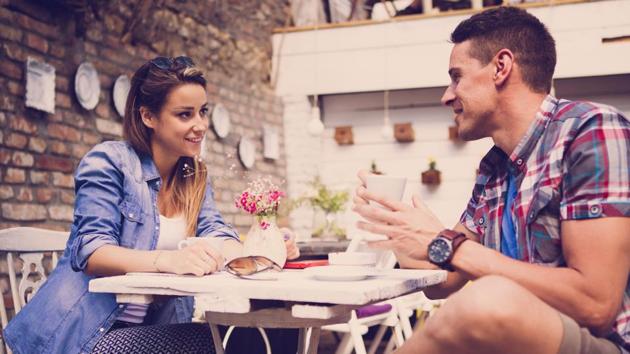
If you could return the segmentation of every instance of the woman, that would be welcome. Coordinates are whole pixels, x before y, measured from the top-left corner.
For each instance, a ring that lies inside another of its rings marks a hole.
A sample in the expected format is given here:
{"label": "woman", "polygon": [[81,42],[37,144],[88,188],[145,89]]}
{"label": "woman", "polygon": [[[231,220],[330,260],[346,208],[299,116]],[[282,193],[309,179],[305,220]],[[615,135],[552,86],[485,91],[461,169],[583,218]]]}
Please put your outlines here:
{"label": "woman", "polygon": [[[210,330],[206,325],[191,323],[193,303],[191,297],[174,297],[148,305],[117,304],[114,295],[88,292],[88,282],[95,277],[123,274],[130,272],[163,272],[202,275],[216,271],[223,262],[239,252],[240,246],[236,232],[225,223],[214,205],[210,183],[205,166],[197,160],[201,150],[201,143],[208,128],[206,82],[202,74],[188,57],[167,58],[159,57],[146,63],[134,74],[127,101],[123,126],[125,141],[100,143],[81,160],[75,175],[76,198],[73,223],[67,247],[57,267],[31,301],[9,324],[5,332],[6,341],[15,353],[166,352],[213,352]],[[224,239],[222,253],[205,242],[194,242],[178,251],[177,244],[188,236],[219,237]],[[287,245],[289,256],[297,257],[297,248],[292,240]]]}

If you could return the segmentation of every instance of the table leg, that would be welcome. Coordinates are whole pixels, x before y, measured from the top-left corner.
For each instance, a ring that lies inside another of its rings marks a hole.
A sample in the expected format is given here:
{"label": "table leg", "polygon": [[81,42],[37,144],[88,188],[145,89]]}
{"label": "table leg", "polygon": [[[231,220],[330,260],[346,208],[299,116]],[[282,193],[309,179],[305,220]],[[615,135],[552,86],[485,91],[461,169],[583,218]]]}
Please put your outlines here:
{"label": "table leg", "polygon": [[224,350],[222,342],[222,339],[217,325],[213,324],[209,324],[211,331],[216,354],[224,354]]}
{"label": "table leg", "polygon": [[299,328],[298,348],[297,353],[300,354],[306,354],[306,348],[307,334],[308,328]]}
{"label": "table leg", "polygon": [[317,351],[320,337],[321,329],[320,327],[311,327],[309,328],[300,328],[299,330],[298,349],[297,354],[317,354]]}
{"label": "table leg", "polygon": [[318,346],[320,337],[321,329],[320,327],[314,327],[312,328],[311,329],[310,339],[309,341],[308,354],[317,354],[318,350]]}

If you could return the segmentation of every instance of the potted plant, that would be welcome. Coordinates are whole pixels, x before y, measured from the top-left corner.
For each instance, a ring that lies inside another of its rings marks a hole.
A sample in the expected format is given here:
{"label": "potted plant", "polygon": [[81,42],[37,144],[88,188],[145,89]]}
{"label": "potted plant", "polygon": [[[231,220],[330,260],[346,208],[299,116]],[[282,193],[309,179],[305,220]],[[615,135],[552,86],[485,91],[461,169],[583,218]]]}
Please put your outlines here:
{"label": "potted plant", "polygon": [[436,167],[436,160],[430,156],[429,161],[429,169],[421,173],[421,182],[426,185],[439,185],[441,181],[441,173]]}
{"label": "potted plant", "polygon": [[334,191],[321,182],[320,177],[315,177],[313,181],[309,183],[312,189],[311,193],[305,196],[299,198],[293,203],[296,207],[305,203],[310,204],[315,211],[312,236],[327,239],[344,239],[346,236],[346,230],[340,226],[337,219],[340,212],[344,211],[349,198],[349,193],[346,191]]}
{"label": "potted plant", "polygon": [[379,170],[376,164],[375,160],[372,160],[370,168],[370,173],[378,175],[382,175],[383,173],[383,172]]}

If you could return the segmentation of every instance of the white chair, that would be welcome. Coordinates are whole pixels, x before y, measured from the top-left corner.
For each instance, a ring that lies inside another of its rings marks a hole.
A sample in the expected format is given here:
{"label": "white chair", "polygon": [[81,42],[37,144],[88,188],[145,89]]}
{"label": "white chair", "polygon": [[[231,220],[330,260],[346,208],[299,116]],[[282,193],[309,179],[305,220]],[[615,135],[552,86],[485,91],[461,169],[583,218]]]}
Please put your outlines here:
{"label": "white chair", "polygon": [[[351,353],[353,349],[358,354],[375,353],[383,337],[388,329],[392,329],[392,341],[398,347],[402,345],[405,339],[399,317],[399,311],[396,299],[375,305],[371,305],[352,311],[350,320],[346,323],[324,326],[321,330],[326,330],[343,333],[341,341],[336,351],[336,354],[347,354]],[[384,251],[379,255],[376,267],[384,269],[392,269],[396,263],[395,255],[390,251]],[[347,252],[362,251],[371,251],[364,245],[361,235],[353,238],[347,248]],[[367,351],[363,339],[363,335],[368,331],[370,327],[379,325],[379,327]],[[375,307],[380,305],[382,311],[377,311],[373,314],[365,316],[361,315],[362,310],[368,307]]]}
{"label": "white chair", "polygon": [[[46,273],[42,262],[45,252],[52,252],[52,262],[51,269],[56,266],[58,259],[56,251],[64,251],[69,236],[69,232],[55,231],[30,227],[16,227],[0,230],[0,252],[6,252],[6,260],[8,268],[10,287],[14,310],[16,315],[21,309],[32,297],[46,280]],[[8,323],[8,316],[3,297],[0,295],[0,319],[3,330]],[[23,261],[21,269],[15,269],[14,261],[19,258]],[[23,273],[18,284],[16,272]],[[0,343],[0,348],[4,349],[4,343]],[[35,275],[39,276],[34,278],[28,275]],[[7,352],[11,352],[7,347]]]}
{"label": "white chair", "polygon": [[[423,292],[416,293],[405,295],[392,300],[392,301],[396,302],[396,308],[398,311],[398,318],[403,334],[404,339],[405,341],[411,338],[415,329],[424,325],[425,321],[434,314],[437,309],[442,305],[445,299],[432,300],[427,298]],[[397,341],[392,337],[387,344],[384,351],[386,353],[391,352],[396,344],[397,346]],[[414,327],[412,327],[410,317],[416,315],[417,312],[418,316]]]}

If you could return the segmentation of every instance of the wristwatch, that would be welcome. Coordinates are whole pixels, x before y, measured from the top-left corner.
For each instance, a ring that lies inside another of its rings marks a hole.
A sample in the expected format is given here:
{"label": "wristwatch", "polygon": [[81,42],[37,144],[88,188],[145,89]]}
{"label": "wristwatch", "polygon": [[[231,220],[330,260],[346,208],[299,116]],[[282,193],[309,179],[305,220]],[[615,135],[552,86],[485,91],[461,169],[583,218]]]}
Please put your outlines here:
{"label": "wristwatch", "polygon": [[451,261],[456,250],[462,243],[468,239],[464,233],[459,232],[449,229],[445,229],[438,234],[428,245],[428,257],[429,261],[443,269],[450,271],[454,271]]}

